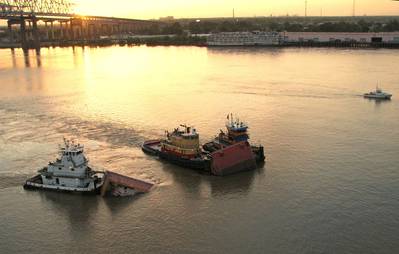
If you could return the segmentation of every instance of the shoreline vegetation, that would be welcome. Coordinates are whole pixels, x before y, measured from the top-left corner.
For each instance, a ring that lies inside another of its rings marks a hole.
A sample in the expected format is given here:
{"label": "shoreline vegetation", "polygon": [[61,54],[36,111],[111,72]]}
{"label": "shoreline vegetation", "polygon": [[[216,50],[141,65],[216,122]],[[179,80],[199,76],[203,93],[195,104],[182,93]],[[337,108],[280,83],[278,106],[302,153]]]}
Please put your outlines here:
{"label": "shoreline vegetation", "polygon": [[[86,46],[101,47],[117,45],[124,46],[139,46],[141,45],[154,46],[206,46],[206,37],[194,36],[173,36],[175,35],[166,36],[161,36],[146,37],[142,38],[140,37],[124,38],[103,38],[91,40],[68,40],[51,42],[49,41],[41,41],[41,48],[52,47],[61,47],[82,46]],[[21,45],[18,43],[0,43],[0,48],[21,48]],[[33,46],[28,48],[34,48]]]}

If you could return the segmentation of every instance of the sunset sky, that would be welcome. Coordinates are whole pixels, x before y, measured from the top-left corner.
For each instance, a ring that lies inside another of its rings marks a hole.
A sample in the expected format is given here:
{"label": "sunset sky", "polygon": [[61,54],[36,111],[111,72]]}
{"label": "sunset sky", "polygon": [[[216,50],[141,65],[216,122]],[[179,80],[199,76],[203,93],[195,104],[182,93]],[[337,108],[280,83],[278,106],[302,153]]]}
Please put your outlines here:
{"label": "sunset sky", "polygon": [[[286,15],[304,15],[305,0],[204,0],[116,0],[112,1],[108,0],[73,0],[76,4],[75,8],[75,12],[82,14],[128,17],[133,18],[157,18],[163,16],[174,16],[178,18],[191,17],[226,17],[232,15],[232,9],[235,8],[236,16],[255,16]],[[318,16],[322,12],[324,16],[345,16],[352,15],[352,0],[308,0],[308,15]],[[390,0],[356,0],[356,15],[399,15],[399,2],[394,2]]]}

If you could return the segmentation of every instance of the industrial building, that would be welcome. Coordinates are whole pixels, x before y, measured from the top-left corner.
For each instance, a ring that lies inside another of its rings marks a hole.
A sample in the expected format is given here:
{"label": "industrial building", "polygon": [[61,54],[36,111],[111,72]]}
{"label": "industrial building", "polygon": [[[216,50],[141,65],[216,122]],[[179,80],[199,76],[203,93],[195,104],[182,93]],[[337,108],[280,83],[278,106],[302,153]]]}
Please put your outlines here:
{"label": "industrial building", "polygon": [[347,42],[370,43],[395,43],[399,44],[399,32],[368,33],[355,33],[333,32],[281,32],[281,37],[284,42],[292,43],[301,42],[319,42],[323,43],[328,42]]}

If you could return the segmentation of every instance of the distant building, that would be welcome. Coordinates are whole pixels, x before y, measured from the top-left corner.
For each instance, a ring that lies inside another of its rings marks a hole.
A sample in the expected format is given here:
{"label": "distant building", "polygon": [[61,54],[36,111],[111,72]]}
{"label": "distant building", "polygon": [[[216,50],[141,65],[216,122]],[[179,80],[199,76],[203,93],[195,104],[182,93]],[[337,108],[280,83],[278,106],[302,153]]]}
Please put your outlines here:
{"label": "distant building", "polygon": [[280,32],[284,42],[360,42],[369,43],[373,42],[394,43],[399,43],[399,32],[392,32],[370,33],[354,33],[332,32]]}
{"label": "distant building", "polygon": [[165,17],[160,17],[159,20],[164,22],[168,22],[176,20],[174,18],[174,16],[167,16]]}

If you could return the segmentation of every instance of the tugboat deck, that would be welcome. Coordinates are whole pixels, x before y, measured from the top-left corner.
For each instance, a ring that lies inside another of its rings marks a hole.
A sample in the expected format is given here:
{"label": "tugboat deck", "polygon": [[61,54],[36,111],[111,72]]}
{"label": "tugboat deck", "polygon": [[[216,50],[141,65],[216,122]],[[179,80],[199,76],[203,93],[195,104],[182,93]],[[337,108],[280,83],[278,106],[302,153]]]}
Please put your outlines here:
{"label": "tugboat deck", "polygon": [[144,144],[142,146],[142,150],[146,153],[150,155],[156,156],[159,155],[159,154],[161,150],[161,140],[151,140],[144,142]]}

